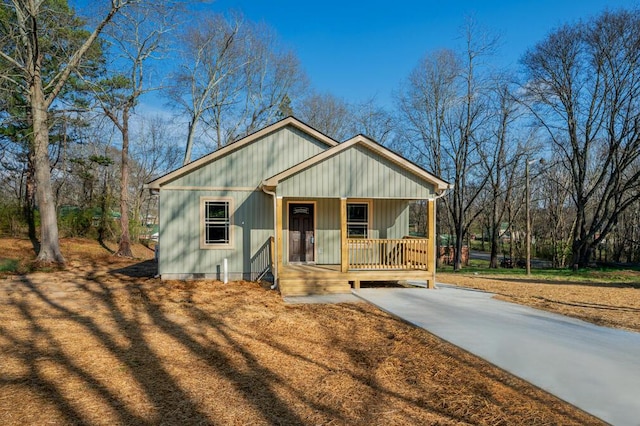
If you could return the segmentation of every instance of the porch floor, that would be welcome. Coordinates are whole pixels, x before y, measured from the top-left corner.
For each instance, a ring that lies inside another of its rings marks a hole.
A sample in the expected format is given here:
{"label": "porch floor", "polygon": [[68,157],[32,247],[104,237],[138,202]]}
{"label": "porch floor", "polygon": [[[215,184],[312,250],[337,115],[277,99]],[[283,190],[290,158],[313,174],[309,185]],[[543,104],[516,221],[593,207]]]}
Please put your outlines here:
{"label": "porch floor", "polygon": [[421,280],[427,279],[428,272],[424,270],[410,269],[375,270],[350,270],[346,272],[341,272],[340,265],[289,264],[281,266],[279,273],[279,285],[282,296],[343,293],[350,293],[352,288],[359,288],[361,281],[388,281]]}

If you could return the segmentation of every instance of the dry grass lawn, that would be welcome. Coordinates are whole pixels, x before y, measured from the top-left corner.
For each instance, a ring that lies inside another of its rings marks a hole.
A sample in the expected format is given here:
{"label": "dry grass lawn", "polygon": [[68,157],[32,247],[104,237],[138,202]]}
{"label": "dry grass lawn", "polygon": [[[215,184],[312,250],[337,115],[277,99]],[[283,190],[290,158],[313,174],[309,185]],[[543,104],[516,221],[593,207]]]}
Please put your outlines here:
{"label": "dry grass lawn", "polygon": [[[150,249],[136,247],[137,261],[116,258],[93,242],[71,239],[62,244],[69,266],[64,270],[0,275],[0,425],[88,424],[144,424],[271,425],[275,424],[388,425],[412,424],[435,425],[585,425],[602,423],[552,396],[425,332],[399,321],[366,304],[312,305],[285,305],[279,294],[255,283],[236,282],[225,285],[212,281],[164,282],[154,278]],[[4,239],[0,241],[0,261],[32,257],[27,241]]]}
{"label": "dry grass lawn", "polygon": [[512,276],[499,277],[453,273],[438,273],[438,282],[454,284],[495,293],[496,298],[570,316],[604,326],[621,328],[633,331],[640,331],[640,271],[623,271],[617,274],[624,276],[624,282],[618,283],[603,279],[598,280],[597,272],[593,272],[594,278],[586,282],[574,282],[563,280],[548,281]]}

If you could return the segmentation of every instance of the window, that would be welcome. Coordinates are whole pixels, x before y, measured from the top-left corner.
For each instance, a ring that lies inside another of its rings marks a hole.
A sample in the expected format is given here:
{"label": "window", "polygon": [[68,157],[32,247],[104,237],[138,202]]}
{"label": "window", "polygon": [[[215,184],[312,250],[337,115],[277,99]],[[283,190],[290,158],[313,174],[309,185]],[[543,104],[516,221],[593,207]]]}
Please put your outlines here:
{"label": "window", "polygon": [[347,238],[359,238],[364,239],[368,238],[369,216],[369,203],[347,203]]}
{"label": "window", "polygon": [[204,232],[203,238],[204,246],[213,246],[226,245],[230,244],[230,202],[223,200],[205,200],[203,202],[203,210]]}

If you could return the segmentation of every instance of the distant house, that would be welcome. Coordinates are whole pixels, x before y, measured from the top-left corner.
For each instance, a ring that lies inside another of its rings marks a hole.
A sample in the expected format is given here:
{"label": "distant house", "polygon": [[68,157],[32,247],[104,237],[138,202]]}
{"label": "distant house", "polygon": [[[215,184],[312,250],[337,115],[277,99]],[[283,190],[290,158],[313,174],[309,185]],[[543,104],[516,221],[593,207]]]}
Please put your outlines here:
{"label": "distant house", "polygon": [[[447,183],[397,154],[361,135],[339,143],[293,117],[289,117],[239,140],[149,183],[148,188],[159,194],[159,245],[158,268],[162,279],[220,278],[226,263],[230,279],[256,280],[267,274],[272,276],[283,295],[348,292],[362,281],[426,280],[431,287],[435,282],[435,198],[449,187]],[[425,238],[409,238],[409,203],[415,200],[427,200],[428,232]]]}

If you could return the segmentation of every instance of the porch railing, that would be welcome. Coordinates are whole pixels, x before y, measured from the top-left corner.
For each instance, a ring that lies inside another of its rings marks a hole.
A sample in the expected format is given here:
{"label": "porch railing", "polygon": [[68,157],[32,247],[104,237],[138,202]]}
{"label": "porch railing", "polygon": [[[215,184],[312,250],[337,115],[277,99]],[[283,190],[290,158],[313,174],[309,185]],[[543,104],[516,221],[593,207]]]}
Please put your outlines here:
{"label": "porch railing", "polygon": [[348,269],[355,269],[378,270],[402,269],[415,269],[428,270],[429,239],[406,237],[402,239],[347,239],[348,249]]}

